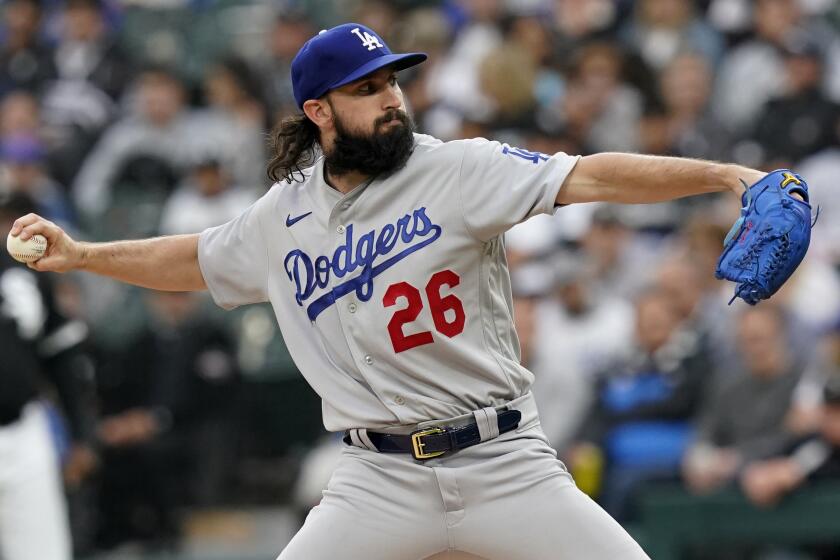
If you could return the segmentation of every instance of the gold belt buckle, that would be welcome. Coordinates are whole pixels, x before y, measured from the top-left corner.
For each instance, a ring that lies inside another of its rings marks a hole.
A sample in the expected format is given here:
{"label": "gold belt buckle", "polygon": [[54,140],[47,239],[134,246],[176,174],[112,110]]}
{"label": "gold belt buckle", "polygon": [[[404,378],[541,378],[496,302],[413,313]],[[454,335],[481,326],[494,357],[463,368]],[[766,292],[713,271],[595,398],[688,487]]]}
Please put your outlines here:
{"label": "gold belt buckle", "polygon": [[433,434],[444,433],[444,429],[438,427],[434,427],[423,430],[416,431],[410,434],[412,445],[412,450],[414,458],[418,460],[424,460],[429,459],[443,455],[447,451],[440,451],[425,453],[423,449],[425,445],[421,440],[422,437]]}

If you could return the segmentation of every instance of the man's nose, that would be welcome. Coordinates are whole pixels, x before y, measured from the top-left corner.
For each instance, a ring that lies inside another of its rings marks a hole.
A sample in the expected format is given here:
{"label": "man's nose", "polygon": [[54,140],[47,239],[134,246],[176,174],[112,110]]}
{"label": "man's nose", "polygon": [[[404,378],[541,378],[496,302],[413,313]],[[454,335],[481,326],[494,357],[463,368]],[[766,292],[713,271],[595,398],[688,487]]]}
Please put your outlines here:
{"label": "man's nose", "polygon": [[398,86],[389,84],[384,90],[383,99],[383,109],[393,109],[401,107],[402,103],[402,97]]}

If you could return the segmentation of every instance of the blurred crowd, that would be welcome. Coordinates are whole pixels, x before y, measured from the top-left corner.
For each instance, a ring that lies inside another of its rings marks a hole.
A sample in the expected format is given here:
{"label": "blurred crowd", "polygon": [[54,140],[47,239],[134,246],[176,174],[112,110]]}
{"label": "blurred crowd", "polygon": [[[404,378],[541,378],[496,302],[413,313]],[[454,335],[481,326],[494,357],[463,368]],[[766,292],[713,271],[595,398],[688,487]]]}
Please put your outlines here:
{"label": "blurred crowd", "polygon": [[[25,202],[81,239],[99,240],[197,232],[232,219],[266,191],[267,132],[278,119],[297,112],[291,90],[290,63],[301,44],[322,28],[354,20],[379,31],[394,51],[426,51],[430,60],[401,74],[400,83],[419,130],[446,140],[482,135],[533,151],[584,154],[625,151],[732,161],[760,169],[793,168],[809,181],[813,206],[822,206],[809,255],[793,279],[772,301],[753,308],[729,302],[733,287],[714,279],[715,263],[740,204],[729,194],[643,206],[572,205],[512,229],[507,238],[522,359],[533,371],[544,431],[583,487],[623,522],[634,520],[634,497],[650,480],[682,480],[693,493],[738,486],[754,503],[767,507],[812,478],[840,475],[840,222],[833,217],[840,204],[835,182],[840,175],[840,6],[833,0],[3,0],[0,11],[0,196]],[[85,431],[60,428],[67,411],[54,410],[78,548],[90,551],[139,540],[151,546],[177,546],[184,508],[297,499],[303,510],[317,499],[317,492],[290,492],[301,458],[321,433],[318,401],[295,372],[269,308],[258,306],[223,315],[200,295],[147,293],[93,277],[70,275],[56,278],[51,289],[60,314],[86,325],[97,417]]]}

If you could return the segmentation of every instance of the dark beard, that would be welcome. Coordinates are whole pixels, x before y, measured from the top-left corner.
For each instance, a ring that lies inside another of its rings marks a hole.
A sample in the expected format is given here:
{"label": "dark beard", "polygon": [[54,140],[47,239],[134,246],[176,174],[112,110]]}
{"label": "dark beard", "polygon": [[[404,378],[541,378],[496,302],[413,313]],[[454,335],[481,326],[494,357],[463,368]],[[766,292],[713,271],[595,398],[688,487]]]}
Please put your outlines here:
{"label": "dark beard", "polygon": [[[325,167],[329,174],[339,176],[353,171],[370,176],[393,172],[403,167],[412,153],[414,145],[413,133],[415,129],[414,123],[405,112],[394,109],[374,121],[374,131],[369,137],[350,132],[336,115],[335,121],[336,137],[330,154],[325,154]],[[394,119],[399,120],[402,124],[394,127],[383,133],[378,132],[380,125]]]}

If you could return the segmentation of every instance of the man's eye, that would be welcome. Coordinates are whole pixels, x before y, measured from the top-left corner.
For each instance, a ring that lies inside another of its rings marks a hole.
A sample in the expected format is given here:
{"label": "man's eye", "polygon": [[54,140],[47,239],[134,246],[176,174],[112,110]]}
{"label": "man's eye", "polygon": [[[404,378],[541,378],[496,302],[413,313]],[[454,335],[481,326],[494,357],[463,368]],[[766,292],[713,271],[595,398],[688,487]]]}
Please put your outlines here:
{"label": "man's eye", "polygon": [[398,76],[394,75],[389,78],[389,82],[392,86],[396,84],[397,82],[397,77]]}

